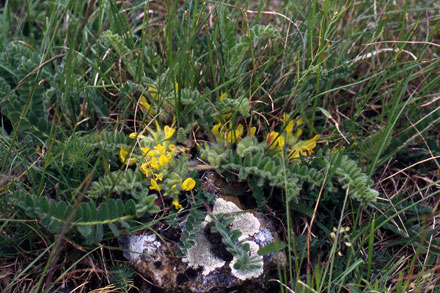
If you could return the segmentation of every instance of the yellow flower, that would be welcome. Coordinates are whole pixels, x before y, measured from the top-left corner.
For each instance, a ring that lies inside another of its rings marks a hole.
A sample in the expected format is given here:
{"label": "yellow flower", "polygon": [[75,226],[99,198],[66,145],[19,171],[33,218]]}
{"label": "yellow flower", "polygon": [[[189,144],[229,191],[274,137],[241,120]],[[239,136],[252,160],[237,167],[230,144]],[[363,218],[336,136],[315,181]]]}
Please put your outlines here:
{"label": "yellow flower", "polygon": [[156,180],[152,178],[150,180],[151,186],[149,188],[152,190],[160,191],[161,189]]}
{"label": "yellow flower", "polygon": [[146,175],[146,177],[150,177],[153,173],[150,167],[149,163],[143,163],[139,168],[140,171]]}
{"label": "yellow flower", "polygon": [[148,155],[148,154],[150,151],[150,149],[146,147],[141,147],[141,150],[144,155]]}
{"label": "yellow flower", "polygon": [[228,94],[229,93],[225,92],[224,93],[223,92],[219,98],[221,100],[225,99],[226,97],[227,99]]}
{"label": "yellow flower", "polygon": [[[285,113],[283,114],[283,118],[282,120],[284,125],[286,125],[285,132],[286,130],[286,135],[287,137],[291,136],[293,132],[294,124],[293,120],[290,120],[288,123],[286,122],[289,120],[289,115]],[[285,124],[287,123],[287,125]]]}
{"label": "yellow flower", "polygon": [[176,153],[177,149],[177,147],[173,144],[172,144],[168,146],[169,150],[173,153]]}
{"label": "yellow flower", "polygon": [[182,190],[186,191],[190,191],[191,190],[195,187],[196,181],[190,177],[188,178],[183,182],[181,186]]}
{"label": "yellow flower", "polygon": [[330,151],[330,155],[331,154],[337,153],[340,149],[344,149],[343,145],[342,147],[332,147]]}
{"label": "yellow flower", "polygon": [[183,206],[179,203],[177,199],[176,199],[172,201],[172,204],[176,207],[174,208],[178,210],[183,208]]}
{"label": "yellow flower", "polygon": [[158,144],[153,148],[156,149],[161,155],[165,155],[166,151],[165,145],[164,147],[162,144]]}
{"label": "yellow flower", "polygon": [[305,141],[301,141],[295,144],[290,151],[289,155],[289,159],[293,160],[300,157],[300,155],[305,156],[310,155],[312,151],[316,146],[316,143],[320,136],[321,135],[317,134],[311,139]]}
{"label": "yellow flower", "polygon": [[159,136],[159,131],[160,133],[161,129],[160,125],[157,120],[155,120],[156,130],[157,131],[152,131],[150,128],[149,130],[153,137],[156,143],[157,142],[158,144],[160,138],[161,140],[162,138],[162,136]]}
{"label": "yellow flower", "polygon": [[154,174],[156,180],[161,181],[163,180],[163,174],[159,173],[160,174]]}
{"label": "yellow flower", "polygon": [[148,91],[150,95],[153,99],[157,101],[157,98],[158,92],[155,88],[151,87],[148,87]]}
{"label": "yellow flower", "polygon": [[178,153],[182,153],[189,152],[190,148],[186,147],[181,147],[178,151]]}
{"label": "yellow flower", "polygon": [[295,138],[297,138],[297,139],[301,136],[303,132],[303,128],[301,127],[299,128],[298,128],[295,134]]}
{"label": "yellow flower", "polygon": [[230,111],[229,113],[221,114],[222,119],[225,120],[229,119],[232,115],[232,114]]}
{"label": "yellow flower", "polygon": [[176,128],[170,128],[169,126],[165,126],[164,129],[165,135],[165,139],[167,139],[171,137],[172,137],[176,130],[174,129]]}
{"label": "yellow flower", "polygon": [[138,135],[136,132],[132,132],[134,133],[130,133],[129,138],[134,139],[136,138],[136,136],[140,139],[146,138],[145,137],[145,136],[141,134]]}
{"label": "yellow flower", "polygon": [[[215,124],[212,129],[212,134],[218,138],[218,140],[223,141],[226,135],[226,142],[231,143],[239,142],[242,138],[242,135],[244,131],[244,128],[242,124],[238,124],[235,129],[231,129],[225,130],[225,127],[221,123]],[[227,132],[226,134],[224,133]]]}
{"label": "yellow flower", "polygon": [[214,125],[212,129],[212,131],[213,135],[219,138],[223,138],[222,137],[220,130],[220,127],[222,127],[222,125],[223,124],[219,123],[215,125]]}
{"label": "yellow flower", "polygon": [[[279,135],[279,133],[274,131],[271,131],[267,136],[266,141],[267,145],[269,145],[270,146],[275,138]],[[275,145],[276,145],[276,143],[272,144]]]}
{"label": "yellow flower", "polygon": [[243,134],[244,128],[242,124],[238,124],[237,128],[233,130],[229,130],[227,134],[227,139],[225,140],[229,143],[233,143],[238,142],[241,140],[241,135]]}
{"label": "yellow flower", "polygon": [[[303,127],[299,127],[296,132],[295,135],[296,138],[299,138],[303,132]],[[301,118],[297,120],[296,125],[296,126],[300,126],[304,123],[303,122],[302,118]]]}
{"label": "yellow flower", "polygon": [[136,162],[136,160],[130,156],[129,151],[129,149],[124,146],[121,146],[121,148],[119,154],[120,161],[124,164],[131,166],[135,164]]}
{"label": "yellow flower", "polygon": [[146,98],[144,96],[141,96],[140,100],[139,98],[139,104],[142,106],[141,109],[144,113],[151,113],[152,115],[156,115],[156,112],[151,106],[148,102]]}
{"label": "yellow flower", "polygon": [[159,169],[159,165],[155,157],[152,157],[150,164],[152,168],[157,170]]}
{"label": "yellow flower", "polygon": [[285,140],[283,136],[280,136],[277,140],[278,145],[281,150],[285,145]]}
{"label": "yellow flower", "polygon": [[255,136],[256,131],[256,127],[255,126],[250,128],[248,136],[252,136],[251,137]]}
{"label": "yellow flower", "polygon": [[155,119],[156,130],[158,131],[162,130],[161,129],[159,122],[156,120]]}
{"label": "yellow flower", "polygon": [[164,166],[168,164],[170,162],[170,158],[164,155],[161,155],[159,158],[159,162],[160,166]]}
{"label": "yellow flower", "polygon": [[147,151],[143,154],[146,156],[153,157],[158,153],[160,153],[156,150],[147,149],[149,150],[146,149],[148,148],[142,148],[144,149],[141,148],[142,151],[146,150],[144,151]]}
{"label": "yellow flower", "polygon": [[351,138],[353,141],[354,142],[350,145],[354,146],[358,145],[358,141],[356,141],[356,139],[354,135],[352,135]]}
{"label": "yellow flower", "polygon": [[[270,148],[270,149],[274,149],[278,147],[281,150],[284,146],[285,144],[285,140],[283,136],[279,135],[279,133],[274,131],[272,131],[267,135],[267,139],[266,140],[268,146],[269,144]],[[276,141],[273,140],[277,139],[276,140]]]}

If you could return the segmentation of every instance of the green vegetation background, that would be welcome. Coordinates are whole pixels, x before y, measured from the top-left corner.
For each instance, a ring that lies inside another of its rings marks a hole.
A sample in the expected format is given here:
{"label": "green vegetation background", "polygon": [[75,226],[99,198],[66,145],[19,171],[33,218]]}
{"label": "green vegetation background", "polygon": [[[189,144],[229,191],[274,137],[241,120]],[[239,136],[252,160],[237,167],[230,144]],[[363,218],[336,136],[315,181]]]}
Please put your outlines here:
{"label": "green vegetation background", "polygon": [[[123,291],[134,290],[141,280],[126,263],[116,241],[119,234],[155,228],[158,222],[172,224],[184,217],[196,209],[209,198],[203,190],[201,178],[207,168],[215,168],[228,183],[226,192],[245,198],[235,183],[246,186],[249,208],[261,210],[283,224],[278,232],[288,265],[266,278],[269,290],[304,292],[338,291],[430,291],[438,287],[440,242],[438,219],[439,131],[440,59],[440,4],[436,1],[333,1],[327,0],[241,1],[159,1],[67,0],[45,1],[28,0],[0,2],[0,242],[0,289],[12,292],[53,292],[64,286],[88,291],[112,285]],[[157,168],[143,147],[156,150],[157,160],[164,154]],[[190,237],[181,240],[182,254],[191,244]],[[130,157],[137,164],[127,167]],[[163,144],[169,149],[160,155]],[[230,244],[235,252],[242,248]]]}

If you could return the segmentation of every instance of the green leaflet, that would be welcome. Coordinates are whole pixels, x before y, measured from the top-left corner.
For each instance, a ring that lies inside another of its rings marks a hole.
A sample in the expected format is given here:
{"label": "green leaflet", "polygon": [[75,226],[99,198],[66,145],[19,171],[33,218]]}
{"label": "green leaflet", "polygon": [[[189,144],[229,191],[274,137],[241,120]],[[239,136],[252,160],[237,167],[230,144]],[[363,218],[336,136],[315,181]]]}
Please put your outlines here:
{"label": "green leaflet", "polygon": [[201,228],[201,224],[205,218],[205,213],[197,209],[191,209],[189,214],[186,219],[185,226],[182,232],[182,236],[178,245],[181,255],[185,255],[189,249],[193,247],[196,243],[196,239],[197,235]]}
{"label": "green leaflet", "polygon": [[[349,159],[347,155],[342,155],[342,156],[337,165],[338,166],[331,166],[336,168],[335,174],[336,173],[338,181],[343,184],[343,188],[349,188],[348,191],[350,196],[359,201],[364,205],[368,204],[375,201],[379,193],[375,190],[369,187],[374,183],[361,169],[354,160]],[[332,161],[331,159],[337,154],[329,155],[326,159],[326,163],[330,166]]]}
{"label": "green leaflet", "polygon": [[[279,157],[271,157],[261,152],[256,153],[248,152],[243,152],[241,155],[245,154],[243,158],[239,155],[230,153],[230,157],[222,165],[222,169],[231,169],[239,171],[239,177],[242,181],[246,180],[252,176],[263,179],[256,182],[260,188],[266,182],[271,186],[286,189],[287,194],[289,199],[295,199],[299,193],[302,185],[300,181],[301,178],[294,173],[290,172],[289,168],[284,168],[283,163]],[[257,202],[258,206],[262,202]]]}
{"label": "green leaflet", "polygon": [[123,60],[128,71],[134,79],[136,76],[136,71],[138,66],[132,52],[132,50],[127,47],[124,42],[124,39],[119,35],[108,30],[102,33],[103,37],[104,35],[106,45],[113,47],[113,48]]}
{"label": "green leaflet", "polygon": [[[262,151],[266,147],[264,143],[258,143],[255,138],[247,137],[238,143],[236,153],[229,148],[221,153],[219,145],[214,145],[210,147],[205,145],[202,155],[215,166],[221,166],[220,170],[231,170],[238,171],[238,176],[240,181],[250,180],[252,188],[256,190],[255,197],[259,206],[262,203],[261,188],[266,184],[273,187],[277,187],[286,191],[289,200],[296,199],[299,193],[303,188],[305,182],[310,190],[319,190],[324,182],[326,171],[328,167],[334,168],[337,180],[346,188],[350,185],[349,192],[350,196],[359,201],[364,205],[374,201],[379,193],[370,187],[373,183],[371,179],[358,167],[356,162],[343,155],[339,161],[335,162],[330,158],[335,155],[317,155],[325,159],[312,159],[313,166],[302,164],[298,161],[293,162],[283,161],[278,155],[270,156]],[[335,191],[335,188],[329,179],[327,183],[327,190],[331,192]]]}
{"label": "green leaflet", "polygon": [[249,102],[247,98],[243,96],[239,96],[241,97],[235,99],[231,98],[225,98],[216,102],[216,107],[220,114],[226,114],[238,112],[241,116],[246,117],[250,116],[250,107]]}
{"label": "green leaflet", "polygon": [[110,192],[114,192],[119,195],[130,192],[137,189],[142,189],[145,185],[145,177],[139,172],[135,172],[130,169],[125,170],[121,170],[115,171],[107,175],[100,177],[97,181],[93,182],[91,186],[88,191],[88,195],[93,198],[97,198],[100,196],[105,196]]}
{"label": "green leaflet", "polygon": [[238,270],[250,271],[258,269],[262,267],[262,262],[258,256],[249,256],[249,244],[239,240],[239,237],[243,234],[238,230],[233,230],[227,229],[234,219],[233,217],[226,217],[226,214],[209,214],[215,225],[211,227],[211,233],[219,233],[222,237],[222,243],[226,245],[226,250],[236,257],[237,259],[236,263],[234,264],[234,268]]}
{"label": "green leaflet", "polygon": [[[101,241],[107,226],[115,236],[119,235],[120,228],[127,228],[127,220],[133,219],[140,214],[139,209],[132,198],[125,202],[119,199],[108,199],[97,207],[93,201],[86,202],[82,202],[76,212],[72,220],[69,224],[74,227],[89,244],[95,241]],[[68,217],[74,212],[74,206],[63,201],[57,201],[44,197],[39,198],[33,194],[26,193],[19,197],[9,198],[9,200],[18,200],[17,206],[23,209],[28,217],[38,217],[43,225],[52,233],[58,233]],[[141,213],[153,213],[157,212],[159,208],[153,203],[157,197],[154,195],[149,195],[143,202]]]}
{"label": "green leaflet", "polygon": [[[19,130],[20,134],[28,130],[36,130],[41,136],[43,132],[48,131],[49,123],[47,109],[54,91],[49,81],[54,80],[54,77],[48,66],[42,68],[39,76],[39,80],[35,82],[36,74],[32,75],[24,79],[27,75],[40,65],[40,56],[36,53],[24,45],[17,42],[11,42],[5,47],[4,51],[0,52],[0,63],[2,63],[0,70],[0,95],[2,98],[0,101],[0,106],[14,127],[18,127],[18,120],[23,119]],[[14,93],[11,93],[11,88],[19,85]]]}
{"label": "green leaflet", "polygon": [[[180,99],[175,99],[176,101],[179,100],[184,109],[181,112],[181,117],[183,122],[182,125],[194,123],[196,121],[204,130],[209,130],[211,125],[214,123],[214,115],[215,111],[211,103],[206,99],[197,104],[197,107],[191,107],[200,99],[202,95],[198,91],[186,88],[182,88],[180,92]],[[171,102],[175,105],[175,100]],[[190,111],[187,109],[193,109]]]}

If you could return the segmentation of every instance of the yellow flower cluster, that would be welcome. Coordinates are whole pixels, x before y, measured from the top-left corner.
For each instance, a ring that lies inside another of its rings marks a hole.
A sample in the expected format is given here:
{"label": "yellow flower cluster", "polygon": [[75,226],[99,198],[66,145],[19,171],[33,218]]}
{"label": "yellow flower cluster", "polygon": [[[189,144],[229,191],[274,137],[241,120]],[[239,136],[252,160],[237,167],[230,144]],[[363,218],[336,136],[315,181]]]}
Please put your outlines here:
{"label": "yellow flower cluster", "polygon": [[[234,125],[231,121],[224,123],[223,122],[228,119],[232,117],[231,111],[226,113],[222,113],[217,117],[218,123],[213,126],[212,131],[213,134],[216,138],[218,142],[225,142],[229,144],[234,143],[238,143],[243,139],[244,131],[244,126],[240,123]],[[251,136],[255,136],[256,127],[251,127],[246,135]],[[220,96],[220,100],[226,99],[228,95],[226,92]]]}
{"label": "yellow flower cluster", "polygon": [[219,142],[220,141],[225,141],[228,143],[235,143],[241,141],[244,130],[244,128],[242,124],[240,124],[236,125],[235,129],[232,129],[230,124],[229,123],[229,128],[225,127],[222,123],[218,123],[212,128],[212,132]]}
{"label": "yellow flower cluster", "polygon": [[[148,147],[140,147],[143,154],[143,159],[140,163],[139,170],[147,176],[145,177],[150,177],[154,174],[156,178],[150,180],[152,181],[151,186],[158,186],[156,180],[162,180],[163,175],[156,173],[165,167],[172,161],[177,150],[176,146],[173,144],[169,144],[169,140],[173,135],[175,133],[175,129],[165,125],[164,132],[164,136],[165,140],[161,143],[158,143],[151,149]],[[158,132],[153,132],[153,136],[156,142],[160,139]],[[161,190],[157,188],[153,188],[150,186],[151,189],[155,189],[159,192]],[[156,182],[156,185],[152,182]]]}
{"label": "yellow flower cluster", "polygon": [[[317,141],[320,137],[319,133],[309,140],[300,140],[300,136],[301,136],[303,132],[303,128],[300,126],[304,123],[301,118],[295,122],[292,120],[289,121],[289,114],[284,114],[282,119],[284,130],[285,130],[283,134],[280,134],[274,130],[267,135],[266,142],[269,146],[270,149],[278,150],[280,151],[286,147],[288,151],[288,158],[291,160],[297,159],[301,156],[307,156],[311,154],[313,150],[316,146]],[[295,135],[293,132],[294,128],[296,128]]]}
{"label": "yellow flower cluster", "polygon": [[319,133],[312,138],[308,140],[304,141],[299,141],[293,145],[289,151],[289,159],[293,160],[299,158],[301,154],[301,156],[310,156],[313,150],[316,146],[317,141],[320,137]]}
{"label": "yellow flower cluster", "polygon": [[[239,124],[234,128],[233,129],[230,123],[228,123],[229,127],[227,127],[223,124],[219,122],[219,123],[213,126],[212,131],[213,134],[219,142],[225,142],[230,144],[232,143],[236,143],[240,142],[243,138],[244,130],[244,126],[241,124]],[[254,136],[256,131],[256,127],[251,127],[246,135],[249,136]]]}
{"label": "yellow flower cluster", "polygon": [[175,163],[175,158],[177,154],[187,150],[186,148],[179,148],[172,144],[172,138],[177,129],[165,126],[163,132],[158,124],[156,124],[157,131],[150,131],[151,137],[136,133],[132,133],[129,137],[133,139],[137,138],[140,145],[140,151],[141,155],[135,155],[129,148],[122,146],[120,150],[119,155],[121,162],[129,166],[137,165],[139,169],[149,180],[150,185],[148,189],[153,190],[158,192],[165,191],[163,195],[171,195],[175,198],[172,203],[176,209],[182,208],[177,199],[178,194],[180,190],[189,191],[193,189],[196,184],[195,180],[189,177],[184,180],[186,172],[177,172],[173,170]]}

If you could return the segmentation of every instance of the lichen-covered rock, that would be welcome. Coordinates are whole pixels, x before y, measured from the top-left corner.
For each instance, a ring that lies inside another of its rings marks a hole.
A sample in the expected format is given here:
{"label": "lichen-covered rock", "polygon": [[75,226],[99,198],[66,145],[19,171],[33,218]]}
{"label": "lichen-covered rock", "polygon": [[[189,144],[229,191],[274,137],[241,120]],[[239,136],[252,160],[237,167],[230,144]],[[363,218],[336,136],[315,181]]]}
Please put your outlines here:
{"label": "lichen-covered rock", "polygon": [[183,262],[172,254],[178,249],[176,244],[172,242],[166,243],[166,244],[159,240],[155,234],[146,232],[144,235],[132,235],[125,237],[120,237],[119,242],[121,247],[127,250],[124,255],[136,269],[138,271],[146,277],[152,280],[156,286],[163,288],[167,290],[175,288],[179,276],[178,272],[183,272],[188,268]]}
{"label": "lichen-covered rock", "polygon": [[[234,220],[231,225],[231,230],[239,230],[242,234],[239,238],[239,240],[243,240],[258,233],[260,229],[260,222],[252,213],[246,212],[248,213],[238,213],[233,216]],[[234,203],[230,201],[225,200],[222,198],[218,198],[215,203],[213,210],[213,214],[227,213],[242,212],[242,210]],[[211,219],[208,215],[205,220],[210,223]]]}
{"label": "lichen-covered rock", "polygon": [[188,250],[187,257],[182,260],[187,262],[190,267],[197,268],[202,267],[202,275],[206,276],[210,273],[216,269],[221,267],[225,265],[226,261],[221,258],[217,256],[219,254],[213,253],[213,249],[212,245],[204,231],[207,223],[203,223],[202,231],[197,234],[196,245]]}
{"label": "lichen-covered rock", "polygon": [[[153,232],[146,232],[142,235],[132,235],[120,239],[120,245],[128,251],[124,254],[138,271],[156,285],[166,290],[178,290],[184,292],[206,292],[210,291],[221,292],[233,289],[247,289],[252,288],[253,290],[264,289],[264,274],[274,270],[277,266],[277,256],[273,253],[260,257],[257,252],[262,247],[274,241],[275,230],[272,224],[260,213],[243,212],[235,203],[219,197],[215,202],[212,210],[212,214],[231,213],[228,217],[234,217],[231,226],[232,230],[238,229],[242,234],[239,239],[249,244],[249,252],[251,256],[256,256],[261,262],[261,267],[250,271],[242,270],[236,270],[234,266],[236,259],[225,248],[220,236],[210,232],[213,224],[211,217],[206,217],[197,236],[195,245],[189,249],[185,257],[179,258],[174,255],[178,248],[176,242],[172,241],[163,242]],[[278,261],[285,262],[285,257],[279,252]]]}

